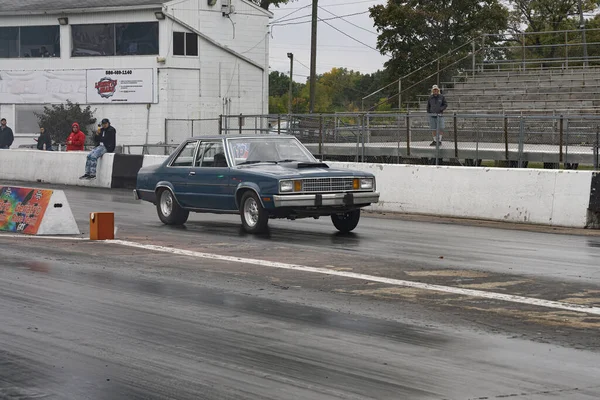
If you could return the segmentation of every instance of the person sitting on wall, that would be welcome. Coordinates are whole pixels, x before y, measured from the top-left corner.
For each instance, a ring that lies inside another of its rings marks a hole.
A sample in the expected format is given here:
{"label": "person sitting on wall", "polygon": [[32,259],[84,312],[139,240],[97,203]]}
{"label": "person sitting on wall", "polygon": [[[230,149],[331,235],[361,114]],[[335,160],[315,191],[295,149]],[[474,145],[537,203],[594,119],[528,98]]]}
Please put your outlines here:
{"label": "person sitting on wall", "polygon": [[88,154],[85,170],[85,174],[79,178],[82,179],[96,179],[96,171],[98,159],[102,157],[106,153],[113,153],[116,146],[116,129],[110,125],[110,121],[106,118],[102,120],[101,127],[99,127],[97,132],[94,136],[94,140],[97,146]]}
{"label": "person sitting on wall", "polygon": [[66,143],[67,147],[66,146],[66,151],[83,151],[85,142],[85,134],[81,131],[78,123],[74,122],[72,125],[72,131],[67,139]]}
{"label": "person sitting on wall", "polygon": [[40,127],[40,134],[38,138],[36,139],[37,143],[37,149],[40,150],[44,150],[51,151],[53,150],[52,145],[50,134],[46,132],[44,127]]}

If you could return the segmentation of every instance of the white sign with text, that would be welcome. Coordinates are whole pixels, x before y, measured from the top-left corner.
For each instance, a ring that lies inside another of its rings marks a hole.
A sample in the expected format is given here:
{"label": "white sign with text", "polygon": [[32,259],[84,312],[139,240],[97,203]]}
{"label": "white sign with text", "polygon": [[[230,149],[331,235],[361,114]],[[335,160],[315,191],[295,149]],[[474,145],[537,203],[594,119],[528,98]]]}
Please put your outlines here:
{"label": "white sign with text", "polygon": [[74,103],[87,104],[122,103],[154,103],[155,83],[155,70],[151,68],[145,69],[116,69],[40,70],[21,71],[13,70],[0,70],[0,104],[51,104],[64,103],[68,100]]}
{"label": "white sign with text", "polygon": [[154,69],[91,69],[87,71],[87,104],[104,103],[154,103]]}

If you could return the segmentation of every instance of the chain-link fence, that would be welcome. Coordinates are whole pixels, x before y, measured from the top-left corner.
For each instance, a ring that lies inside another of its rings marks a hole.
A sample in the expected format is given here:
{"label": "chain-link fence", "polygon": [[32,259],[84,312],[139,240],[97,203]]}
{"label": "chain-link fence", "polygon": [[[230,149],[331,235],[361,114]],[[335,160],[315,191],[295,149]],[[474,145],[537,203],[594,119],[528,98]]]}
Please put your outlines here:
{"label": "chain-link fence", "polygon": [[[324,160],[367,162],[472,165],[487,165],[517,167],[525,167],[532,163],[549,168],[557,168],[562,164],[567,168],[576,168],[581,165],[598,167],[598,134],[600,130],[600,116],[588,115],[520,115],[498,114],[447,114],[439,118],[430,114],[414,112],[401,114],[379,114],[357,113],[294,115],[222,116],[220,135],[245,134],[290,134],[295,136],[316,156]],[[241,117],[245,122],[240,126]]]}
{"label": "chain-link fence", "polygon": [[382,114],[356,113],[279,115],[222,116],[218,119],[202,120],[167,120],[165,125],[169,142],[148,145],[123,145],[123,152],[129,154],[169,154],[184,140],[193,136],[268,134],[286,134],[295,136],[317,157],[323,160],[360,162],[397,163],[448,165],[522,167],[532,166],[548,168],[558,168],[562,165],[569,169],[581,166],[598,168],[599,161],[598,150],[600,127],[600,115],[563,115],[463,114],[455,113],[436,118],[426,113],[411,112]]}

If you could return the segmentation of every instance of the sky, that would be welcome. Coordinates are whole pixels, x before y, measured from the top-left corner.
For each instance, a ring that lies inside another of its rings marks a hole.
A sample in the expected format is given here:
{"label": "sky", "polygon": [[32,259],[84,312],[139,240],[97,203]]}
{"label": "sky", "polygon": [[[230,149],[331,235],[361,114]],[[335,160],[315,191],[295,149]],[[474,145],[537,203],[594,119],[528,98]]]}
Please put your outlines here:
{"label": "sky", "polygon": [[[388,56],[382,56],[376,49],[377,34],[368,12],[369,7],[378,4],[384,4],[386,0],[319,0],[319,18],[324,19],[353,14],[342,19],[333,19],[318,23],[317,34],[317,74],[329,71],[334,67],[342,67],[363,73],[370,73],[384,69],[384,63],[388,60]],[[312,11],[310,0],[298,0],[279,7],[269,7],[275,17],[271,20],[270,57],[270,71],[277,71],[289,74],[290,61],[287,56],[288,51],[294,54],[294,81],[305,82],[310,72],[310,50],[311,32],[310,15]]]}

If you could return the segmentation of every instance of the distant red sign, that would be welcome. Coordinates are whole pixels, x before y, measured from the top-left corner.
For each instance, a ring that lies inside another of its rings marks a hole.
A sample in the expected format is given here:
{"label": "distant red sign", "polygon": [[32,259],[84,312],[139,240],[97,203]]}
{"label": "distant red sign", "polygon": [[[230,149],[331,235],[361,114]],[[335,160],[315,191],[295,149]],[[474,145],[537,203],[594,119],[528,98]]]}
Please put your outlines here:
{"label": "distant red sign", "polygon": [[106,98],[112,97],[115,93],[117,84],[117,80],[115,80],[105,77],[95,83],[95,87],[98,93],[101,97]]}

